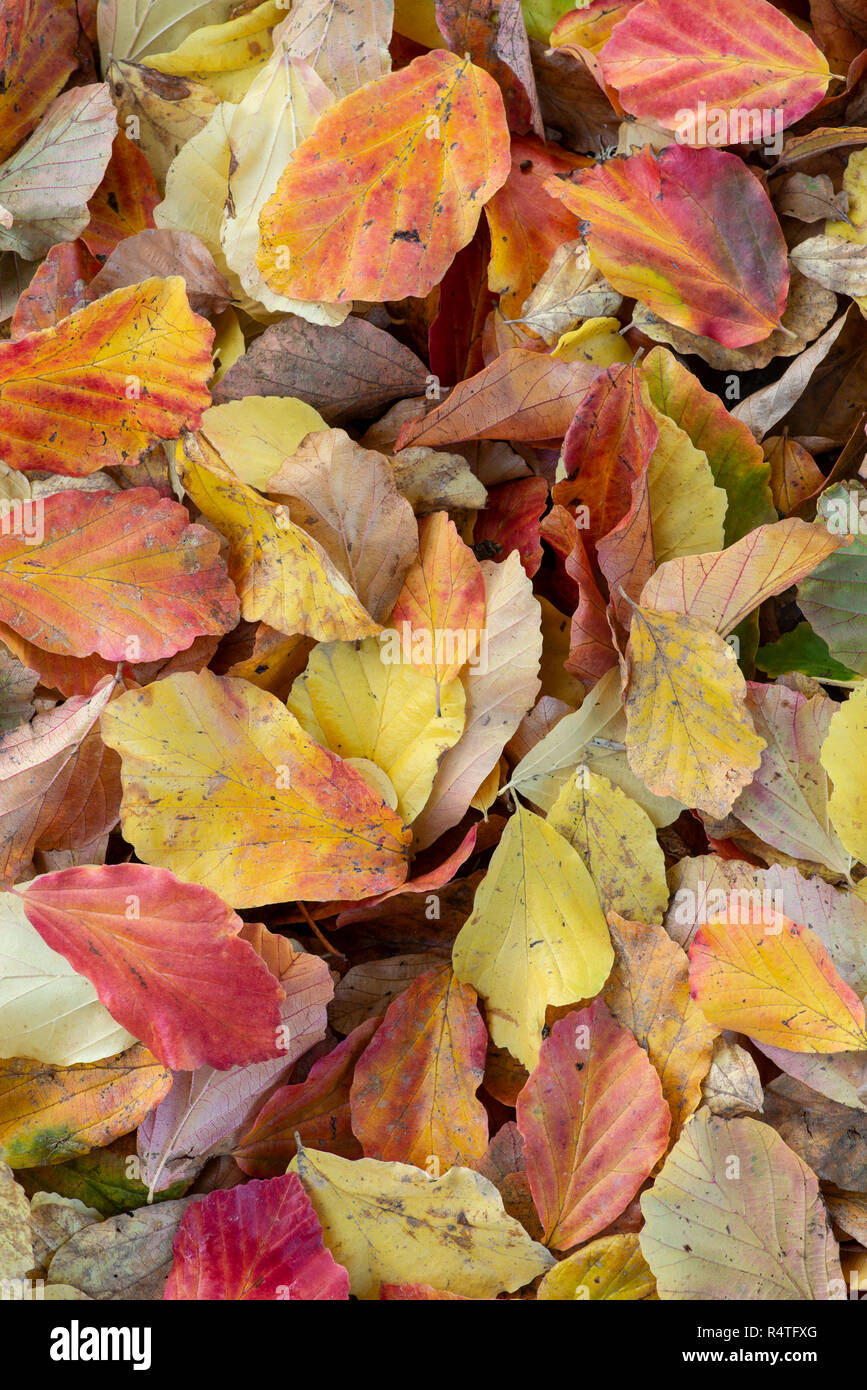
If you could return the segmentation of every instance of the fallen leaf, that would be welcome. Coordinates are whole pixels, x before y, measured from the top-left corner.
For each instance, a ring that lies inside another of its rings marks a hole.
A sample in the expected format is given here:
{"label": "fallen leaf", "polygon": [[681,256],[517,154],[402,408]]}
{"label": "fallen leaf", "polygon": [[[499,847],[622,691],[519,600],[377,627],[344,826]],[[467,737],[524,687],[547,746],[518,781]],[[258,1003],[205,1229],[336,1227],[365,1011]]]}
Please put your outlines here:
{"label": "fallen leaf", "polygon": [[[383,1162],[368,1158],[352,1161],[313,1150],[301,1149],[289,1168],[298,1174],[322,1225],[325,1242],[335,1258],[349,1270],[351,1293],[364,1300],[378,1298],[380,1283],[406,1283],[423,1271],[441,1290],[474,1298],[492,1298],[501,1290],[514,1291],[544,1272],[554,1263],[546,1250],[528,1237],[516,1220],[506,1215],[495,1187],[472,1170],[456,1166],[435,1181],[409,1165]],[[410,1228],[393,1220],[397,1210],[417,1223]],[[454,1235],[462,1211],[461,1236]]]}
{"label": "fallen leaf", "polygon": [[602,987],[614,957],[595,886],[578,853],[550,825],[520,806],[506,827],[475,898],[473,911],[454,944],[453,963],[458,980],[473,985],[485,1003],[489,1031],[495,1044],[506,1048],[529,1069],[537,1064],[547,1006],[571,1003],[593,996]]}
{"label": "fallen leaf", "polygon": [[[124,833],[140,855],[218,893],[236,906],[252,906],[299,896],[310,899],[356,898],[396,886],[405,879],[408,832],[357,772],[309,738],[279,700],[247,682],[205,672],[180,674],[117,698],[102,717],[103,740],[121,754],[124,791],[121,814]],[[285,858],[286,841],[294,843],[293,859]],[[200,808],[195,820],[188,814],[191,804]]]}
{"label": "fallen leaf", "polygon": [[649,149],[578,173],[568,182],[551,179],[546,187],[577,215],[592,224],[587,244],[591,260],[618,292],[641,300],[668,321],[734,348],[758,341],[778,326],[788,288],[785,243],[765,191],[736,156],[713,149],[671,145],[657,159]]}
{"label": "fallen leaf", "polygon": [[661,1299],[712,1300],[732,1299],[806,1301],[844,1297],[836,1242],[832,1235],[815,1176],[770,1127],[749,1118],[725,1120],[702,1110],[692,1121],[668,1157],[652,1189],[640,1198],[645,1224],[639,1236],[642,1254],[653,1272]]}
{"label": "fallen leaf", "polygon": [[[439,49],[345,97],[321,116],[312,135],[292,155],[273,196],[262,208],[257,264],[266,282],[278,293],[306,300],[398,299],[408,294],[423,295],[442,277],[455,253],[472,239],[482,207],[508,175],[508,134],[499,89],[484,71]],[[383,195],[394,201],[394,226],[389,231],[372,215]],[[455,141],[455,129],[465,137]]]}
{"label": "fallen leaf", "polygon": [[375,1036],[356,1065],[350,1095],[352,1124],[367,1157],[409,1164],[425,1169],[429,1177],[455,1165],[471,1166],[481,1157],[488,1144],[488,1124],[484,1108],[475,1096],[484,1072],[487,1034],[475,1004],[475,991],[456,980],[447,962],[415,979],[389,1006]]}
{"label": "fallen leaf", "polygon": [[867,1046],[863,1005],[852,989],[841,979],[816,933],[776,912],[750,913],[746,921],[736,906],[701,926],[689,950],[691,994],[709,1020],[767,1043],[798,1052],[821,1053],[862,1050]]}
{"label": "fallen leaf", "polygon": [[591,1007],[559,1019],[541,1047],[539,1062],[517,1100],[517,1124],[523,1138],[527,1173],[534,1200],[545,1228],[545,1243],[566,1251],[604,1229],[629,1203],[666,1150],[671,1118],[656,1072],[629,1030],[618,1025],[601,1001]]}
{"label": "fallen leaf", "polygon": [[213,332],[208,324],[190,311],[181,277],[153,279],[116,291],[70,315],[57,326],[0,346],[0,435],[7,464],[18,469],[44,469],[79,476],[113,464],[135,463],[155,438],[176,438],[184,426],[196,427],[208,400],[205,384],[211,370],[210,348]]}
{"label": "fallen leaf", "polygon": [[[249,945],[238,937],[242,920],[210,890],[177,880],[168,870],[130,864],[72,868],[45,875],[27,885],[22,892],[24,912],[47,945],[61,954],[92,983],[112,1016],[153,1049],[156,1056],[174,1069],[191,1069],[203,1062],[225,1069],[241,1062],[261,1061],[279,1054],[279,1002],[284,993]],[[187,958],[198,960],[193,987]],[[182,923],[184,951],[177,946]]]}
{"label": "fallen leaf", "polygon": [[134,1129],[170,1087],[170,1073],[143,1047],[138,1045],[114,1058],[70,1067],[49,1066],[26,1058],[13,1058],[0,1065],[0,1159],[16,1169],[61,1162],[70,1157],[84,1153]]}
{"label": "fallen leaf", "polygon": [[256,1181],[225,1191],[212,1192],[184,1212],[173,1242],[174,1261],[163,1296],[167,1300],[332,1300],[348,1299],[349,1276],[323,1246],[320,1224],[297,1176],[291,1173],[263,1182]]}

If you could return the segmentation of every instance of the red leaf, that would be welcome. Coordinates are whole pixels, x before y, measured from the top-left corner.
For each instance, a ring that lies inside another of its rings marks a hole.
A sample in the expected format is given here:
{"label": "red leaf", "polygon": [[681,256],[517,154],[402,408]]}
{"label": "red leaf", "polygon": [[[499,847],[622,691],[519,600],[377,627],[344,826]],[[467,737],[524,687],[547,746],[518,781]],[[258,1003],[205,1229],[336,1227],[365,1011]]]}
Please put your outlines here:
{"label": "red leaf", "polygon": [[622,1212],[665,1151],[672,1119],[657,1073],[630,1031],[616,1022],[600,999],[590,1007],[560,1019],[541,1046],[540,1061],[517,1099],[517,1124],[523,1138],[527,1173],[534,1201],[545,1229],[545,1242],[565,1251],[601,1231]]}
{"label": "red leaf", "polygon": [[29,333],[53,327],[70,314],[83,307],[87,300],[87,286],[99,269],[99,263],[91,254],[80,238],[74,242],[63,242],[51,248],[28,286],[20,296],[10,326],[10,338],[15,339],[24,337]]}
{"label": "red leaf", "polygon": [[237,936],[244,923],[216,894],[202,887],[181,882],[169,871],[137,864],[73,867],[43,876],[22,891],[26,916],[45,941],[93,984],[113,1018],[146,1045],[156,1058],[174,1070],[191,1070],[206,1062],[219,1069],[281,1055],[279,1040],[281,987],[251,946]]}
{"label": "red leaf", "polygon": [[548,486],[543,478],[534,476],[514,480],[490,489],[485,507],[478,515],[473,534],[474,544],[493,542],[498,548],[495,559],[503,562],[514,549],[519,552],[521,563],[528,577],[532,578],[538,570],[542,559],[542,550],[540,534],[540,519],[548,501]]}
{"label": "red leaf", "polygon": [[186,1209],[173,1243],[174,1261],[163,1296],[165,1300],[346,1300],[349,1295],[349,1275],[323,1246],[321,1226],[298,1177],[294,1173],[211,1193]]}

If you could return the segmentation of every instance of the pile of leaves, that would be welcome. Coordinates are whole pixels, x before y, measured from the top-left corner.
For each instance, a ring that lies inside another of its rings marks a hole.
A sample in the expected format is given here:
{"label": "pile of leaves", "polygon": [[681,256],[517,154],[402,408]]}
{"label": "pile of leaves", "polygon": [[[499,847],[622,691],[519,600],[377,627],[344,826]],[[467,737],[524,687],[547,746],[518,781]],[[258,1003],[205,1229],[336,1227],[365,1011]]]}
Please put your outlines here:
{"label": "pile of leaves", "polygon": [[376,0],[1,0],[0,71],[0,1289],[5,1297],[76,1299],[845,1299],[867,1275],[867,493],[860,473],[867,443],[867,3],[749,0]]}

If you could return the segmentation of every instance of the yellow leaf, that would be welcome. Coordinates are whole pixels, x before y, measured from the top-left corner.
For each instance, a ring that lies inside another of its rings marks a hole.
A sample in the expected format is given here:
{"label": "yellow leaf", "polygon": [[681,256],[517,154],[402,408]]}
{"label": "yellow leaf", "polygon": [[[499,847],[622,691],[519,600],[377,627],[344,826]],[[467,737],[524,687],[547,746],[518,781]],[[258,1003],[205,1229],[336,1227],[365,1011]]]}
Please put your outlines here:
{"label": "yellow leaf", "polygon": [[432,677],[408,663],[386,662],[379,641],[370,638],[362,643],[322,643],[312,651],[306,670],[295,682],[286,705],[306,732],[319,743],[345,758],[368,758],[386,773],[398,796],[398,810],[405,823],[411,824],[429,798],[440,756],[457,742],[464,728],[465,694],[458,679],[440,687],[440,712],[437,716],[437,683]]}
{"label": "yellow leaf", "polygon": [[318,544],[290,522],[285,512],[232,474],[205,439],[188,434],[177,459],[178,473],[183,486],[203,513],[230,542],[229,573],[239,593],[243,617],[249,621],[261,620],[286,635],[304,634],[322,641],[362,638],[379,631],[379,626],[366,612],[350,586]]}
{"label": "yellow leaf", "polygon": [[34,1256],[30,1220],[30,1206],[23,1188],[16,1182],[11,1169],[5,1162],[0,1162],[0,1281],[23,1280],[36,1263]]}
{"label": "yellow leaf", "polygon": [[589,1243],[566,1259],[559,1262],[546,1274],[538,1288],[537,1299],[543,1301],[633,1301],[656,1298],[654,1278],[641,1253],[637,1234],[629,1233],[599,1238]]}
{"label": "yellow leaf", "polygon": [[209,408],[202,416],[201,432],[233,473],[245,483],[264,492],[270,479],[287,456],[293,454],[307,433],[327,429],[326,423],[314,408],[298,398],[271,396],[245,396],[244,398]]}
{"label": "yellow leaf", "polygon": [[213,358],[216,369],[210,385],[212,390],[222,379],[228,371],[247,349],[237,314],[232,306],[228,306],[221,314],[215,317],[214,322],[215,333],[213,349]]}
{"label": "yellow leaf", "polygon": [[618,319],[607,317],[590,318],[577,329],[563,333],[550,355],[566,362],[583,361],[605,368],[617,363],[631,363],[634,352],[620,335],[621,325]]}
{"label": "yellow leaf", "polygon": [[[295,313],[316,321],[336,326],[345,321],[352,305],[321,304],[314,306],[274,293],[264,282],[256,264],[259,234],[259,213],[276,188],[280,176],[295,148],[312,132],[320,115],[333,102],[332,94],[308,64],[291,61],[284,46],[279,46],[252,82],[242,100],[227,113],[226,124],[230,153],[226,216],[222,221],[221,242],[228,266],[236,272],[247,295],[271,312]],[[321,311],[315,317],[309,311],[315,306]],[[268,138],[263,140],[262,131],[267,130]]]}
{"label": "yellow leaf", "polygon": [[654,826],[644,810],[618,787],[594,772],[585,764],[581,764],[570,781],[565,784],[547,818],[548,824],[564,836],[580,855],[594,882],[604,911],[614,910],[623,916],[644,922],[661,922],[669,897],[665,871],[665,857],[657,841]]}
{"label": "yellow leaf", "polygon": [[208,85],[226,102],[239,103],[272,52],[271,28],[286,16],[277,0],[267,0],[255,8],[223,23],[207,25],[188,34],[173,52],[147,53],[146,66],[161,72],[190,78]]}
{"label": "yellow leaf", "polygon": [[724,817],[759,766],[765,742],[755,734],[746,706],[746,683],[737,665],[734,651],[707,624],[688,616],[655,612],[635,605],[631,628],[631,670],[625,706],[627,721],[626,749],[630,767],[656,795],[669,795],[712,816]]}
{"label": "yellow leaf", "polygon": [[492,1183],[468,1168],[455,1166],[436,1181],[414,1166],[371,1159],[352,1160],[302,1147],[288,1168],[298,1173],[322,1226],[324,1241],[336,1260],[350,1271],[350,1293],[363,1300],[377,1299],[380,1283],[429,1283],[441,1290],[470,1298],[491,1299],[502,1291],[515,1291],[549,1269],[554,1262],[547,1249],[531,1239],[517,1221],[505,1213],[501,1196]]}
{"label": "yellow leaf", "polygon": [[223,102],[214,111],[203,128],[183,145],[169,167],[166,177],[164,200],[153,209],[154,222],[158,228],[191,231],[205,244],[221,274],[225,276],[239,300],[244,295],[237,275],[227,265],[220,238],[228,181],[231,155],[228,132],[228,117],[235,108]]}
{"label": "yellow leaf", "polygon": [[613,668],[600,679],[585,698],[579,709],[560,720],[521,760],[515,768],[509,785],[545,812],[550,811],[563,787],[574,773],[578,765],[584,763],[619,787],[646,812],[655,826],[661,828],[675,821],[685,807],[679,801],[654,795],[630,768],[625,753],[626,720],[621,699],[619,669]]}
{"label": "yellow leaf", "polygon": [[511,817],[476,893],[473,911],[456,939],[453,952],[454,971],[462,982],[472,984],[485,1001],[489,1031],[495,1044],[508,1049],[530,1071],[537,1065],[546,1008],[592,997],[602,988],[613,961],[613,952],[595,886],[579,855],[554,829],[533,813],[521,807]]}
{"label": "yellow leaf", "polygon": [[207,886],[237,908],[302,898],[314,900],[363,896],[395,887],[405,880],[408,833],[359,774],[312,741],[278,699],[247,682],[203,672],[172,675],[143,688],[126,692],[114,700],[102,716],[103,740],[121,754],[124,792],[120,815],[124,834],[142,861],[171,869],[180,878]]}
{"label": "yellow leaf", "polygon": [[609,914],[609,927],[617,959],[602,996],[619,1022],[630,1029],[656,1069],[673,1116],[672,1141],[701,1101],[701,1083],[710,1067],[713,1043],[717,1033],[691,998],[687,955],[659,926],[628,921],[614,913]]}
{"label": "yellow leaf", "polygon": [[856,994],[839,975],[818,934],[776,912],[762,912],[761,920],[744,921],[737,905],[733,911],[701,926],[689,951],[692,995],[706,1016],[721,1027],[741,1032],[761,1043],[800,1053],[831,1053],[867,1049],[864,1007]]}
{"label": "yellow leaf", "polygon": [[860,682],[850,694],[847,700],[831,718],[829,731],[821,750],[821,762],[833,785],[829,803],[830,818],[839,838],[853,859],[867,863],[867,682]]}
{"label": "yellow leaf", "polygon": [[715,485],[706,454],[693,445],[688,435],[669,417],[644,400],[660,433],[647,470],[654,554],[656,566],[679,556],[694,555],[713,550],[721,550],[724,543],[724,523],[727,506],[727,492]]}

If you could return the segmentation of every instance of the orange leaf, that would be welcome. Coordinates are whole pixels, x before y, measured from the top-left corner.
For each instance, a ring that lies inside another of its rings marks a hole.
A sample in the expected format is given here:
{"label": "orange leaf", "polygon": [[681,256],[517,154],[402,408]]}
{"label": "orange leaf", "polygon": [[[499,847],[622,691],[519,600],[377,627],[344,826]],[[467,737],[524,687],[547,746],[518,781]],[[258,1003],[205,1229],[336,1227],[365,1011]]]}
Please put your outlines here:
{"label": "orange leaf", "polygon": [[512,137],[512,166],[507,180],[486,205],[485,212],[490,230],[492,251],[488,274],[489,288],[500,295],[500,311],[508,318],[517,318],[527,297],[546,271],[555,252],[562,243],[574,241],[581,231],[578,219],[544,188],[546,179],[565,175],[592,162],[585,157],[573,155],[531,137]]}
{"label": "orange leaf", "polygon": [[[761,914],[741,911],[738,897],[730,898],[728,912],[699,929],[689,950],[691,993],[707,1018],[723,1027],[745,1033],[756,1041],[802,1053],[835,1053],[867,1049],[864,1005],[839,975],[818,935],[778,913],[763,909]],[[742,921],[744,916],[758,919]]]}
{"label": "orange leaf", "polygon": [[67,490],[30,503],[45,533],[40,544],[23,535],[0,535],[0,618],[28,641],[67,656],[85,657],[95,652],[112,661],[151,661],[189,647],[198,634],[229,632],[238,620],[238,600],[219,555],[219,537],[199,525],[189,525],[187,509],[147,488],[135,488],[116,493]]}
{"label": "orange leaf", "polygon": [[476,1005],[476,991],[456,980],[449,962],[418,977],[388,1008],[375,1036],[357,1064],[350,1094],[352,1128],[363,1144],[365,1156],[426,1167],[431,1159],[438,1160],[438,1172],[456,1164],[470,1166],[480,1159],[488,1144],[487,1112],[476,1096],[485,1068],[487,1033]]}
{"label": "orange leaf", "polygon": [[153,279],[119,290],[74,313],[57,326],[12,342],[0,343],[0,448],[7,465],[23,470],[38,469],[79,477],[111,465],[135,462],[155,438],[175,438],[184,426],[197,427],[210,398],[205,386],[212,370],[210,351],[214,329],[190,310],[181,277]]}
{"label": "orange leaf", "polygon": [[512,348],[503,353],[477,374],[459,383],[444,401],[424,417],[411,420],[404,425],[398,437],[396,448],[402,449],[412,445],[433,445],[477,439],[536,440],[558,439],[564,436],[575,413],[597,373],[597,368],[582,362],[569,363],[548,355],[521,348]]}
{"label": "orange leaf", "polygon": [[0,69],[3,79],[0,91],[0,160],[5,159],[22,143],[77,65],[76,47],[80,36],[75,0],[6,0],[1,10],[2,38],[0,42]]}
{"label": "orange leaf", "polygon": [[425,295],[443,276],[456,253],[472,239],[483,205],[508,177],[509,135],[500,91],[489,74],[443,50],[436,50],[343,98],[322,114],[312,135],[294,151],[275,192],[260,214],[260,247],[256,262],[268,285],[277,293],[298,299],[343,302],[357,298],[375,301]]}
{"label": "orange leaf", "polygon": [[121,130],[115,137],[109,162],[102,181],[90,202],[90,221],[80,236],[94,256],[104,260],[119,243],[145,229],[155,227],[152,211],[160,200],[160,193],[148,160],[142,150]]}
{"label": "orange leaf", "polygon": [[455,678],[469,659],[477,664],[484,633],[485,607],[485,586],[481,568],[472,551],[464,543],[446,512],[437,512],[423,519],[419,526],[419,556],[407,573],[392,614],[391,625],[402,638],[407,631],[411,636],[409,651],[412,664],[433,677],[437,684],[437,714],[439,710],[439,688]]}

